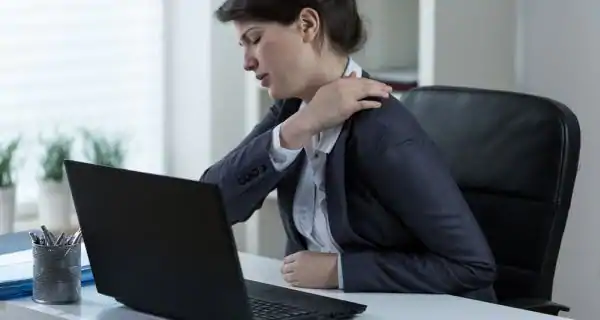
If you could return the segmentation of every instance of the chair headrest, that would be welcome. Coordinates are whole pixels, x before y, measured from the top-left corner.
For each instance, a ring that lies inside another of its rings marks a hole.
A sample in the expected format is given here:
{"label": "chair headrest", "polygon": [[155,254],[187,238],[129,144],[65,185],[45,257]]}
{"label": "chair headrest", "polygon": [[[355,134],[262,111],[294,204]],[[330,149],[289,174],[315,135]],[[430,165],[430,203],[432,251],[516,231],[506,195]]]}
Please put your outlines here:
{"label": "chair headrest", "polygon": [[402,100],[437,144],[446,158],[461,188],[475,188],[548,202],[561,202],[560,189],[564,187],[565,170],[572,166],[576,169],[579,156],[580,130],[577,118],[565,105],[553,100],[526,94],[511,92],[447,86],[428,86],[411,90],[402,96]]}

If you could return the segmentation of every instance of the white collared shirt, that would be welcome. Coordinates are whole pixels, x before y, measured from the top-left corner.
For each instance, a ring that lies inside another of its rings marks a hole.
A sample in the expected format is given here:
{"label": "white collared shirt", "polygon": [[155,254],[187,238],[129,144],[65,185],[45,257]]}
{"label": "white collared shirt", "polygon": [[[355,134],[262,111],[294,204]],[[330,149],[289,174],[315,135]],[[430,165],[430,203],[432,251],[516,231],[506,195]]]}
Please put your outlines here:
{"label": "white collared shirt", "polygon": [[[329,227],[327,203],[325,185],[325,166],[328,155],[333,148],[341,132],[342,124],[335,127],[328,129],[312,137],[311,144],[304,148],[307,158],[302,169],[294,198],[293,209],[293,220],[299,233],[304,236],[307,242],[308,250],[312,251],[332,253],[341,253],[340,249],[333,238]],[[280,143],[280,125],[274,127],[271,152],[271,159],[276,170],[282,171],[294,161],[302,149],[291,150],[283,148]],[[354,71],[358,77],[362,77],[362,68],[351,59],[349,59],[344,75],[348,75]],[[343,288],[343,278],[340,260],[338,256],[338,276],[339,288]],[[300,108],[305,107],[306,103],[302,102]]]}

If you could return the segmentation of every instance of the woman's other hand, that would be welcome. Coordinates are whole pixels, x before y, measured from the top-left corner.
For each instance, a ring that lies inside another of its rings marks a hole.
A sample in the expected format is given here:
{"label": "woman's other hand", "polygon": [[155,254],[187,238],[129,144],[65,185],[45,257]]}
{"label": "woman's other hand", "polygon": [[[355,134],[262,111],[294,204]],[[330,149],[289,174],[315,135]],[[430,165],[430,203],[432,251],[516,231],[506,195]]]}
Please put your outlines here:
{"label": "woman's other hand", "polygon": [[[378,81],[366,78],[358,78],[354,72],[350,76],[339,79],[321,87],[310,102],[303,108],[283,123],[280,133],[281,146],[291,149],[300,149],[314,135],[329,128],[339,125],[349,118],[355,112],[366,109],[379,108],[382,104],[376,99],[387,98],[392,90],[390,86]],[[367,100],[370,96],[374,100]]]}

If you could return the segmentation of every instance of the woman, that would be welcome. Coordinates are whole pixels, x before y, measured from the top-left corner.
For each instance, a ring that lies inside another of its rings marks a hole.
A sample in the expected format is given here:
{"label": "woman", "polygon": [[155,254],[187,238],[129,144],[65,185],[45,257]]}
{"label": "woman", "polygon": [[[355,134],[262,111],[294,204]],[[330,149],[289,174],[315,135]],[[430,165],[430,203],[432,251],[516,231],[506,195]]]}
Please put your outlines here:
{"label": "woman", "polygon": [[228,0],[217,10],[216,15],[221,22],[233,21],[244,51],[244,69],[254,73],[276,101],[268,114],[238,146],[204,173],[200,180],[220,185],[231,224],[245,221],[259,208],[270,191],[277,189],[280,212],[287,236],[286,256],[281,269],[283,278],[291,285],[310,288],[339,288],[349,292],[400,292],[453,294],[488,301],[496,301],[492,285],[495,278],[495,264],[486,240],[456,184],[430,139],[403,105],[390,95],[391,87],[373,80],[349,56],[360,48],[363,42],[363,27],[354,0]]}

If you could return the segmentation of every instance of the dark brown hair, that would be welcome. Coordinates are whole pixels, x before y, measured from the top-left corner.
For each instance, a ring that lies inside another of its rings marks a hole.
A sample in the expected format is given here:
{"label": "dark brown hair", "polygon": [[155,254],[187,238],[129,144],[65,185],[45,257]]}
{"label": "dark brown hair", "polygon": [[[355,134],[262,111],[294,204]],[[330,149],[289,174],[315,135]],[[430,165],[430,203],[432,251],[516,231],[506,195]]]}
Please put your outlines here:
{"label": "dark brown hair", "polygon": [[366,39],[363,23],[357,11],[356,0],[228,0],[215,11],[216,18],[221,22],[240,21],[274,22],[284,25],[289,25],[296,21],[302,9],[307,8],[313,8],[319,15],[324,33],[328,38],[333,49],[340,54],[349,55],[361,49]]}

